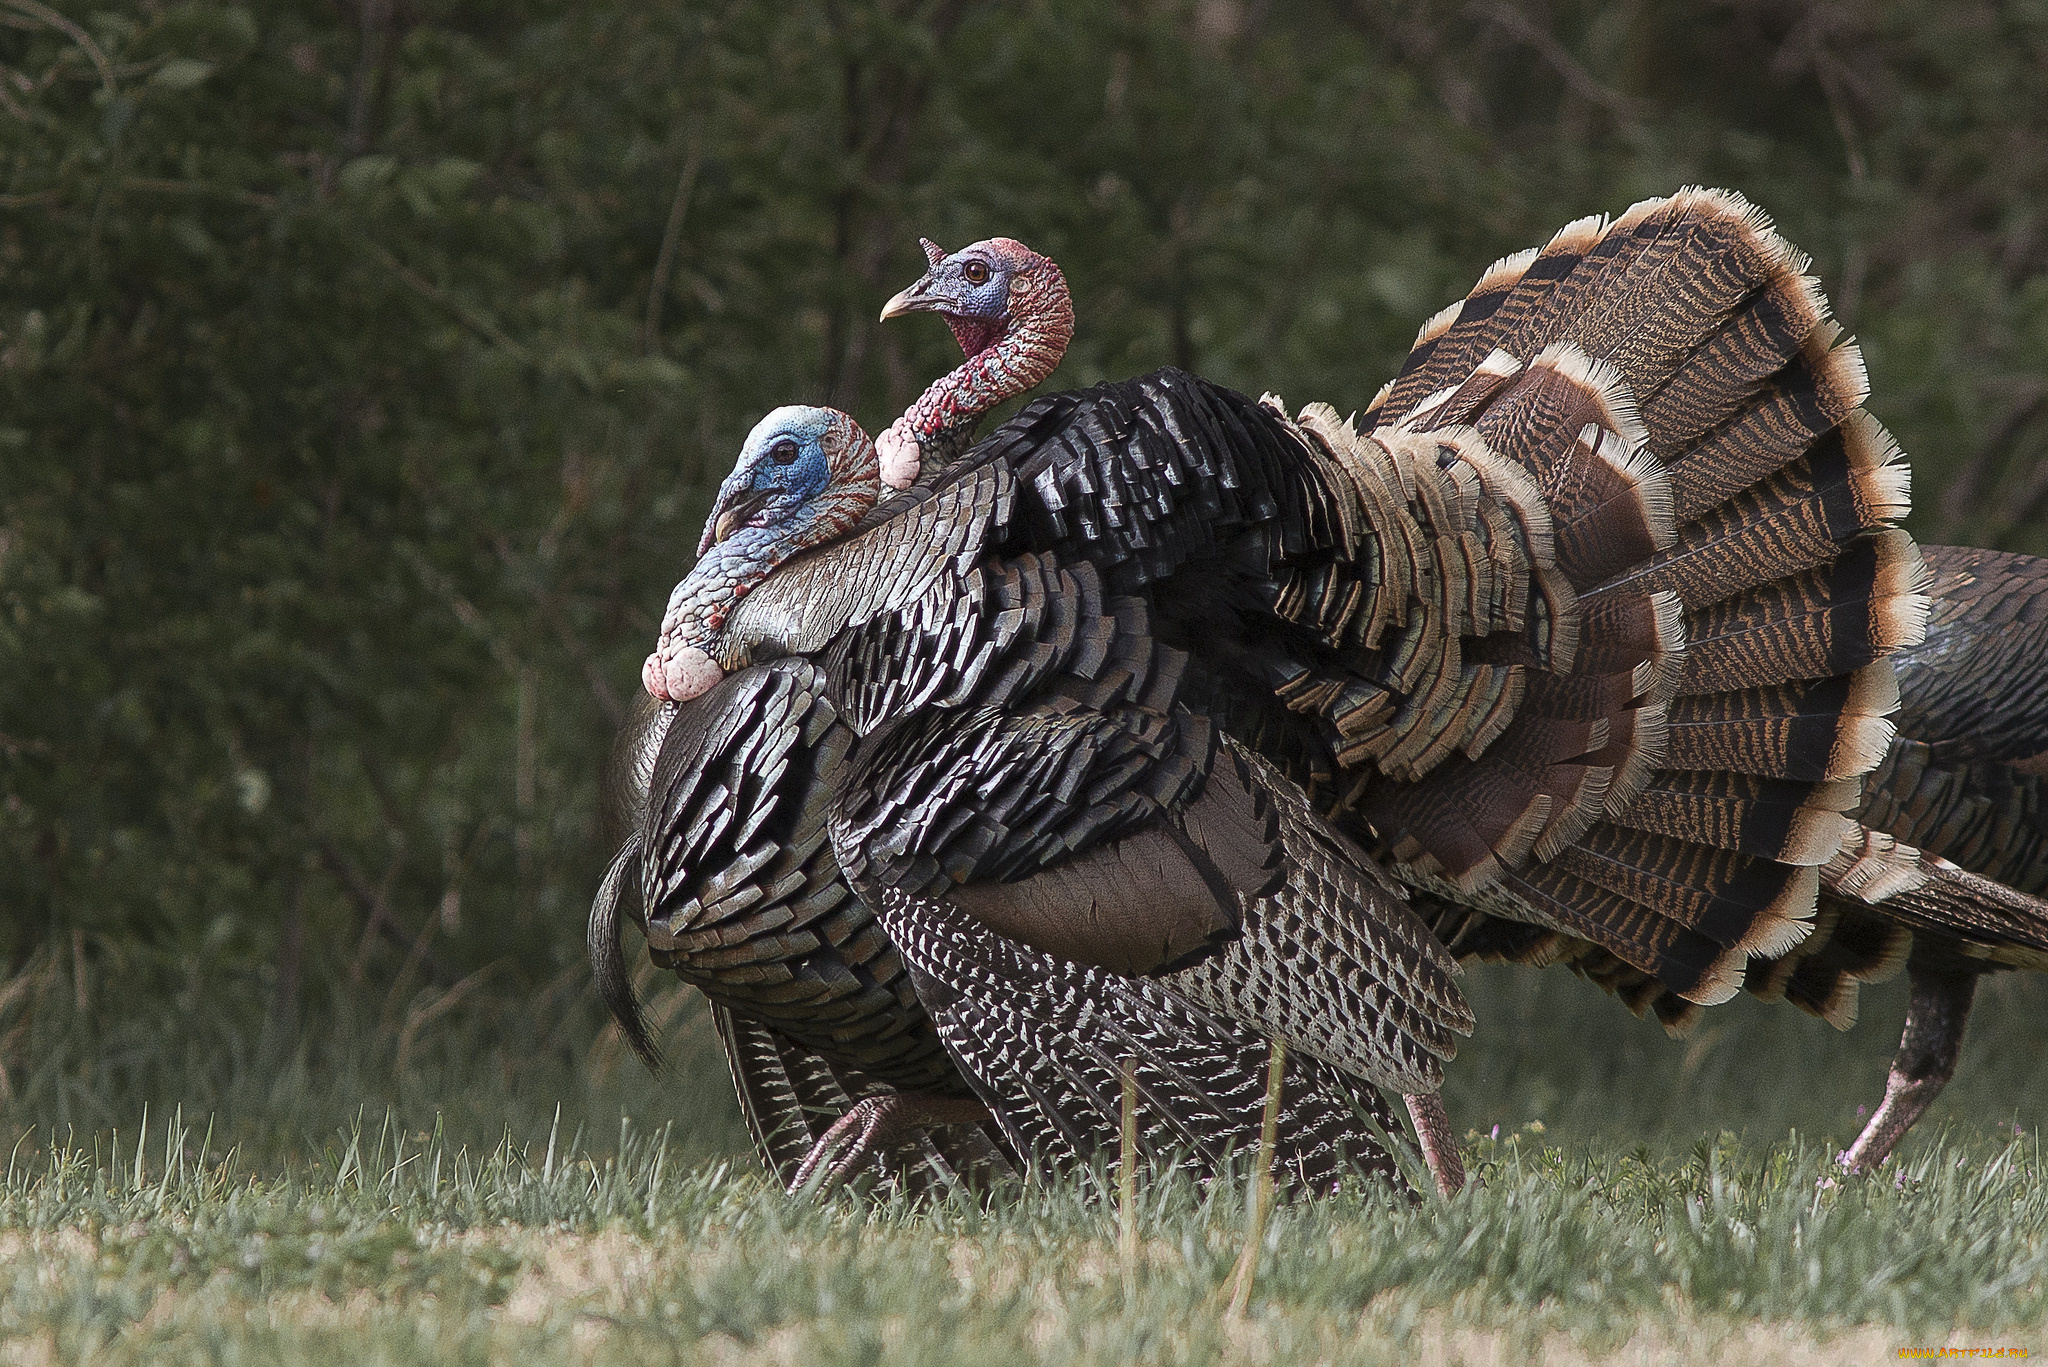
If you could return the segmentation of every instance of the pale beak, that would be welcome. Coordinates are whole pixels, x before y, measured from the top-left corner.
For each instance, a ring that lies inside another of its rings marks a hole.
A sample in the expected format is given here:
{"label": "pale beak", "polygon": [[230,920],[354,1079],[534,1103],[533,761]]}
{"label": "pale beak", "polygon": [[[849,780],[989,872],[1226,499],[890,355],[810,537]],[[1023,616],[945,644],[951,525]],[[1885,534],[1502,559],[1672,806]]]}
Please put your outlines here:
{"label": "pale beak", "polygon": [[933,280],[929,274],[890,299],[881,311],[880,319],[884,321],[917,312],[938,311],[943,302],[929,291]]}
{"label": "pale beak", "polygon": [[773,497],[773,491],[748,489],[736,494],[726,506],[715,511],[697,551],[700,557],[735,533]]}

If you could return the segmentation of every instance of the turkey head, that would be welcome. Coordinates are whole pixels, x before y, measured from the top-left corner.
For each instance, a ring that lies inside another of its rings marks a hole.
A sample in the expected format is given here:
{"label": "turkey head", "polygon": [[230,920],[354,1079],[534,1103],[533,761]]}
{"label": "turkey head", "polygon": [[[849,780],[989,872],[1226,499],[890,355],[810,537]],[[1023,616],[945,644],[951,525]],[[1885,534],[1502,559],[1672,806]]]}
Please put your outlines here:
{"label": "turkey head", "polygon": [[643,666],[643,684],[650,695],[677,703],[695,697],[716,684],[725,672],[710,651],[731,607],[791,555],[841,536],[875,505],[880,493],[875,445],[851,417],[831,408],[788,406],[771,411],[749,434],[733,472],[724,480],[700,541],[698,563],[674,591],[665,611],[660,641]]}
{"label": "turkey head", "polygon": [[1061,271],[1051,260],[1010,238],[992,238],[948,254],[928,240],[920,239],[930,267],[921,279],[892,298],[880,313],[883,320],[918,312],[936,312],[946,321],[966,357],[962,364],[938,380],[877,440],[882,480],[893,488],[907,488],[923,473],[943,468],[966,449],[979,416],[1042,382],[1057,366],[1073,334],[1074,320],[1070,294]]}

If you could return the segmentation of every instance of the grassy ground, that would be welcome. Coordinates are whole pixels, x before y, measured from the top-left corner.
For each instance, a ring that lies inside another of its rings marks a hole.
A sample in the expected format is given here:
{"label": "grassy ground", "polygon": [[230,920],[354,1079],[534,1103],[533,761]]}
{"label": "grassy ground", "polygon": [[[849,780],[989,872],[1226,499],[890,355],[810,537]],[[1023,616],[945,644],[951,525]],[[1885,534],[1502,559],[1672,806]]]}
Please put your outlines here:
{"label": "grassy ground", "polygon": [[1120,1264],[1113,1211],[1088,1181],[1006,1195],[992,1206],[797,1205],[769,1187],[744,1155],[726,1086],[693,1009],[679,997],[669,1032],[675,1071],[656,1083],[615,1052],[576,993],[492,1011],[447,1011],[399,1048],[411,1007],[356,1017],[294,1042],[206,1040],[198,1014],[69,1021],[49,1002],[40,1067],[16,1069],[0,1117],[17,1138],[0,1199],[0,1362],[480,1362],[1379,1362],[1896,1360],[1902,1347],[2015,1347],[2048,1354],[2048,1173],[2039,1140],[2048,1076],[2038,1038],[2048,994],[2027,979],[1988,983],[1961,1076],[1886,1178],[1823,1189],[1829,1147],[1854,1133],[1857,1103],[1876,1100],[1904,1001],[1896,987],[1868,994],[1865,1027],[1842,1036],[1786,1010],[1732,1004],[1692,1041],[1668,1041],[1563,975],[1479,972],[1470,986],[1483,1023],[1448,1091],[1484,1185],[1453,1202],[1413,1205],[1372,1190],[1284,1208],[1269,1229],[1250,1315],[1229,1320],[1216,1298],[1242,1243],[1238,1189],[1146,1184],[1139,1259]]}
{"label": "grassy ground", "polygon": [[1377,1189],[1283,1208],[1269,1229],[1251,1314],[1232,1321],[1218,1303],[1242,1236],[1236,1188],[1150,1182],[1142,1196],[1140,1254],[1127,1270],[1117,1257],[1114,1214],[1085,1181],[1009,1194],[987,1212],[966,1201],[923,1206],[792,1203],[748,1170],[672,1167],[659,1140],[626,1135],[612,1156],[505,1146],[480,1157],[378,1125],[289,1174],[251,1175],[204,1153],[180,1163],[178,1133],[142,1156],[53,1151],[16,1163],[6,1185],[0,1255],[0,1329],[17,1361],[175,1362],[1011,1362],[1488,1360],[1541,1348],[1574,1357],[1773,1359],[1797,1348],[1887,1356],[1912,1345],[2048,1346],[2048,1184],[2037,1145],[1930,1144],[1892,1180],[1821,1191],[1826,1155],[1813,1147],[1717,1145],[1680,1164],[1548,1147],[1521,1135],[1476,1146],[1483,1191],[1414,1207]]}
{"label": "grassy ground", "polygon": [[[1899,1036],[1908,996],[1905,978],[1863,989],[1859,1025],[1843,1033],[1788,1006],[1739,997],[1711,1010],[1690,1037],[1672,1040],[1657,1026],[1634,1020],[1597,990],[1563,973],[1479,967],[1464,976],[1480,1025],[1451,1070],[1444,1094],[1457,1123],[1484,1131],[1498,1123],[1506,1132],[1534,1119],[1558,1136],[1680,1150],[1724,1127],[1758,1143],[1775,1143],[1794,1131],[1818,1141],[1848,1145],[1879,1098]],[[1957,1075],[1921,1124],[1927,1131],[1945,1124],[1972,1136],[2040,1132],[2048,1116],[2048,975],[2008,973],[1982,979]]]}

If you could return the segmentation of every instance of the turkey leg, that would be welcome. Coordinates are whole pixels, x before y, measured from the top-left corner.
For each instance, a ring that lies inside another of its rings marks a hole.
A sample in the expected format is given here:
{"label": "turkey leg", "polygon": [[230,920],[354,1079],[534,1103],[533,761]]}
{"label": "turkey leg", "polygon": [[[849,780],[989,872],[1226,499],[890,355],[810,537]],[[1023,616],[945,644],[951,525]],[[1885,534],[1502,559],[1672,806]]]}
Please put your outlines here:
{"label": "turkey leg", "polygon": [[1838,1159],[1845,1172],[1859,1176],[1879,1167],[1953,1076],[1979,975],[1969,972],[1947,972],[1909,967],[1912,991],[1901,1042],[1890,1070],[1884,1100],[1853,1145]]}
{"label": "turkey leg", "polygon": [[911,1093],[889,1093],[865,1098],[840,1117],[814,1144],[789,1185],[790,1194],[802,1193],[816,1179],[818,1183],[814,1195],[821,1197],[832,1191],[878,1150],[923,1127],[983,1122],[992,1119],[986,1107],[976,1100]]}
{"label": "turkey leg", "polygon": [[1403,1095],[1425,1161],[1441,1195],[1447,1198],[1456,1195],[1465,1184],[1465,1172],[1456,1137],[1439,1092]]}

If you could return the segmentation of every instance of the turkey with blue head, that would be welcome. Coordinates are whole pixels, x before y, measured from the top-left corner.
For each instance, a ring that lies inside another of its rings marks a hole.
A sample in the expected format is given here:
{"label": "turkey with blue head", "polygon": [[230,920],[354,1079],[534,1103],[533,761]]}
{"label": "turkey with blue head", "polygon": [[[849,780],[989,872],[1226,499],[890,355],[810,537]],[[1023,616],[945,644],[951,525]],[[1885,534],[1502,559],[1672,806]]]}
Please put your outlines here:
{"label": "turkey with blue head", "polygon": [[[1266,1041],[1161,985],[987,935],[947,903],[875,883],[855,896],[826,837],[833,800],[863,738],[844,722],[846,676],[790,656],[725,675],[701,650],[767,572],[808,547],[829,542],[875,501],[876,451],[849,419],[825,409],[784,408],[757,425],[713,508],[698,568],[673,595],[661,649],[643,669],[651,704],[625,748],[621,780],[641,827],[619,852],[592,911],[591,948],[600,987],[633,1044],[652,1060],[617,938],[628,881],[638,881],[652,956],[710,994],[747,1117],[768,1160],[794,1187],[822,1167],[836,1180],[897,1145],[896,1175],[909,1181],[950,1180],[1023,1162],[1069,1166],[1116,1142],[1124,1074],[1142,1101],[1139,1148],[1212,1171],[1258,1137]],[[1303,878],[1324,898],[1369,898],[1323,848],[1302,844],[1300,810],[1266,810],[1256,756],[1242,755],[1202,812],[1194,832],[1120,844],[1115,857],[1173,877],[1217,922],[1235,909],[1223,880],[1270,889],[1277,859],[1302,847]],[[1291,1062],[1278,1164],[1297,1182],[1324,1188],[1348,1170],[1393,1171],[1379,1136],[1393,1123],[1378,1096],[1328,1064],[1304,1057]],[[1469,1019],[1418,927],[1408,927],[1418,952],[1400,970],[1417,980],[1427,1007],[1388,1031],[1386,1079],[1418,1086],[1413,1053],[1427,1069]],[[1133,698],[1079,741],[1158,747],[1171,722],[1157,700]],[[1152,650],[1140,623],[1103,618],[1090,626],[1097,658],[1136,661]],[[1036,562],[1006,567],[1009,592],[1034,599],[1033,617],[1075,584]],[[983,646],[1039,666],[1012,684],[1052,688],[1072,676],[1013,630]],[[1140,964],[1176,950],[1135,935],[1126,949]],[[1213,762],[1220,742],[1199,731],[1181,745]],[[1171,754],[1172,784],[1187,789],[1194,768]],[[1106,886],[1130,903],[1133,880],[1116,876]]]}

